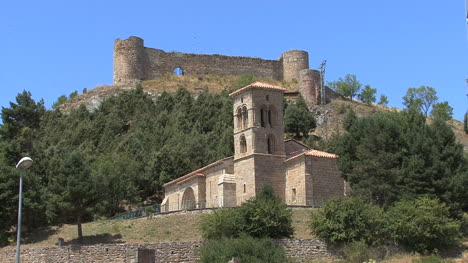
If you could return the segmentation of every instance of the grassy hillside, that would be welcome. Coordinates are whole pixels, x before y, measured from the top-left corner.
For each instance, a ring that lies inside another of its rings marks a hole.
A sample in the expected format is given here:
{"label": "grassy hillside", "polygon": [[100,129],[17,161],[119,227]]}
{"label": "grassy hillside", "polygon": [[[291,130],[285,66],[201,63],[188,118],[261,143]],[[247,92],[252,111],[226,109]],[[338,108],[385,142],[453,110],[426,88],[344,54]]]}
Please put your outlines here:
{"label": "grassy hillside", "polygon": [[[198,227],[201,218],[203,214],[199,213],[188,213],[186,214],[172,214],[150,218],[143,218],[127,220],[102,220],[83,224],[84,244],[89,245],[100,243],[148,243],[178,241],[193,241],[202,240],[201,233]],[[63,238],[66,244],[73,244],[77,243],[77,226],[65,224],[61,226],[57,226],[46,229],[34,231],[32,234],[24,234],[26,240],[21,247],[43,247],[54,246],[57,242],[58,238]],[[293,224],[296,238],[313,238],[307,225],[312,208],[301,208],[299,209],[293,209]],[[12,244],[4,249],[14,249],[16,244]]]}
{"label": "grassy hillside", "polygon": [[[212,92],[221,92],[227,89],[239,88],[239,83],[241,83],[241,77],[225,77],[208,75],[203,77],[199,77],[191,75],[182,76],[172,75],[166,75],[158,79],[143,81],[142,85],[145,91],[152,96],[156,97],[164,91],[171,92],[175,92],[180,88],[184,88],[193,94],[198,94],[205,90]],[[401,109],[377,105],[368,105],[356,100],[353,101],[337,99],[326,105],[318,105],[313,108],[318,120],[318,126],[314,134],[320,137],[326,138],[336,133],[340,133],[344,132],[342,124],[347,109],[352,107],[358,116],[369,116],[380,111],[397,111]],[[79,95],[62,106],[62,110],[67,112],[83,103],[90,109],[97,107],[105,98],[113,96],[124,90],[130,89],[130,87],[116,86],[98,86],[94,89],[86,93]],[[453,129],[457,137],[458,141],[464,145],[466,151],[468,151],[468,136],[463,130],[463,121],[452,120],[448,122]],[[290,91],[298,91],[298,86],[297,82],[276,81],[269,79],[259,79],[257,80],[281,86]]]}

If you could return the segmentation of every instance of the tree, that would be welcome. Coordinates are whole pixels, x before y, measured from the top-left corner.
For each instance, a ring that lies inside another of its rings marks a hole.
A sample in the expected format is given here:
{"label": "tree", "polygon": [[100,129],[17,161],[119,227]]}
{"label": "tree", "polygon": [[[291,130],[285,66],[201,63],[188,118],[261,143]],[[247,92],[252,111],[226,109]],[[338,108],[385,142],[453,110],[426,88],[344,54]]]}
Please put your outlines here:
{"label": "tree", "polygon": [[385,95],[381,94],[380,99],[378,103],[380,105],[384,105],[384,106],[388,105],[389,101],[388,102],[388,97]]}
{"label": "tree", "polygon": [[444,204],[440,202],[436,199],[432,199],[427,197],[421,197],[415,200],[406,200],[396,203],[395,206],[390,208],[385,215],[386,228],[391,239],[413,251],[425,253],[452,247],[459,245],[462,237],[460,229],[461,225],[460,222],[450,218],[449,208]]}
{"label": "tree", "polygon": [[295,103],[289,104],[285,111],[284,119],[285,127],[286,132],[294,133],[296,137],[303,137],[307,137],[310,130],[314,129],[316,126],[316,122],[314,117],[309,110],[305,101],[300,95]]}
{"label": "tree", "polygon": [[349,108],[347,112],[343,121],[343,125],[345,129],[345,130],[349,131],[349,130],[354,122],[356,121],[357,117],[356,113],[355,112],[352,108]]}
{"label": "tree", "polygon": [[464,209],[460,205],[460,189],[455,187],[452,183],[460,172],[464,164],[463,149],[461,145],[457,143],[454,133],[446,123],[437,119],[429,125],[425,123],[423,115],[414,110],[391,113],[380,113],[370,117],[357,119],[350,128],[347,134],[342,135],[335,150],[339,156],[338,164],[344,178],[350,183],[353,193],[380,205],[387,206],[403,198],[413,199],[425,195],[440,199],[448,204],[454,211]]}
{"label": "tree", "polygon": [[99,212],[107,216],[112,216],[123,210],[124,200],[126,205],[135,203],[139,200],[135,183],[139,167],[135,161],[122,153],[121,154],[111,153],[102,156],[94,162],[92,173],[95,180],[99,182],[102,187],[99,196],[99,202],[97,206],[100,210]]}
{"label": "tree", "polygon": [[16,103],[10,102],[10,108],[4,108],[3,106],[1,112],[3,124],[1,130],[1,136],[8,139],[12,139],[20,135],[24,132],[23,128],[37,129],[39,127],[41,118],[45,111],[44,101],[42,100],[37,103],[32,98],[30,92],[26,90],[16,96]]}
{"label": "tree", "polygon": [[313,211],[311,215],[310,227],[313,233],[322,238],[332,243],[353,242],[362,241],[372,245],[380,239],[384,239],[383,234],[383,230],[384,222],[382,216],[383,210],[377,206],[367,203],[361,199],[356,198],[350,199],[337,199],[326,202],[324,206],[317,211]]}
{"label": "tree", "polygon": [[328,86],[332,89],[341,94],[344,96],[349,97],[352,101],[352,98],[359,94],[360,88],[361,90],[362,85],[357,79],[356,75],[348,74],[347,74],[344,79],[339,77],[338,81],[332,82],[328,82]]}
{"label": "tree", "polygon": [[52,222],[59,222],[65,218],[74,219],[77,225],[78,235],[78,240],[81,244],[83,240],[82,225],[84,219],[92,214],[99,199],[98,189],[103,189],[99,186],[99,182],[92,177],[90,168],[80,152],[74,151],[64,158],[63,163],[58,173],[49,186],[49,198],[47,206],[47,215]]}
{"label": "tree", "polygon": [[61,95],[61,96],[57,98],[57,101],[53,103],[52,108],[55,109],[59,108],[59,106],[65,103],[68,99],[66,95]]}
{"label": "tree", "polygon": [[281,238],[293,236],[292,217],[291,212],[279,197],[275,196],[271,186],[267,185],[257,197],[248,200],[237,208],[217,211],[213,214],[204,216],[201,222],[201,228],[204,238],[211,239],[238,238],[243,233],[255,238]]}
{"label": "tree", "polygon": [[435,118],[439,118],[445,121],[452,119],[453,113],[453,108],[449,105],[447,101],[443,102],[434,104],[433,108],[431,112],[431,116]]}
{"label": "tree", "polygon": [[438,98],[436,94],[437,93],[435,89],[431,87],[427,86],[421,86],[418,88],[408,88],[407,92],[403,98],[403,103],[408,109],[412,108],[419,109],[424,115],[427,118],[429,111],[433,105],[437,102]]}
{"label": "tree", "polygon": [[365,87],[358,96],[360,100],[369,105],[375,102],[376,100],[375,93],[376,95],[377,90],[373,88],[372,89],[370,85],[365,85]]}

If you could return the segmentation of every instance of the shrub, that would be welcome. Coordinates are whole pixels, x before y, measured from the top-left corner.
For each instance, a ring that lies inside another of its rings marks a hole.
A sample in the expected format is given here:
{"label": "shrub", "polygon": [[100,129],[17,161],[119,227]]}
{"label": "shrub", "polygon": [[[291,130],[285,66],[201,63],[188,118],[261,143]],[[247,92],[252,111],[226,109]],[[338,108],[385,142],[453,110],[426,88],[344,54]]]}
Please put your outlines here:
{"label": "shrub", "polygon": [[386,215],[387,229],[389,236],[399,244],[404,246],[413,251],[425,253],[455,246],[459,244],[461,239],[461,223],[449,217],[449,210],[447,206],[436,199],[432,199],[428,197],[421,197],[411,201],[401,201],[397,203],[387,211]]}
{"label": "shrub", "polygon": [[202,235],[204,239],[214,239],[231,238],[235,238],[239,237],[240,233],[240,228],[242,224],[242,219],[239,213],[235,207],[231,209],[225,209],[217,210],[212,214],[207,214],[202,216],[200,224],[200,227],[202,231]]}
{"label": "shrub", "polygon": [[200,262],[205,263],[225,263],[229,261],[234,257],[239,258],[241,262],[259,263],[266,262],[277,263],[290,262],[285,255],[284,251],[279,248],[275,248],[269,239],[258,239],[250,237],[246,235],[242,235],[242,237],[235,239],[218,240],[214,241],[214,240],[206,242],[200,249],[199,253],[200,257]]}
{"label": "shrub", "polygon": [[366,203],[362,200],[357,198],[351,199],[338,199],[329,201],[321,208],[318,211],[312,212],[310,226],[312,232],[332,243],[349,242],[362,241],[368,244],[378,243],[383,237],[383,233],[382,229],[383,225],[382,214],[383,211],[379,207]]}
{"label": "shrub", "polygon": [[294,231],[292,224],[292,212],[280,198],[274,195],[272,187],[268,184],[257,197],[246,201],[241,206],[239,210],[240,215],[243,221],[242,231],[254,237],[261,238],[280,238],[293,236]]}
{"label": "shrub", "polygon": [[258,196],[243,203],[240,207],[231,209],[219,210],[212,214],[203,217],[200,224],[204,239],[213,239],[232,238],[239,237],[241,233],[245,233],[253,237],[260,238],[278,238],[289,237],[293,235],[292,218],[291,210],[284,204],[280,198],[274,195],[271,186],[266,186]]}

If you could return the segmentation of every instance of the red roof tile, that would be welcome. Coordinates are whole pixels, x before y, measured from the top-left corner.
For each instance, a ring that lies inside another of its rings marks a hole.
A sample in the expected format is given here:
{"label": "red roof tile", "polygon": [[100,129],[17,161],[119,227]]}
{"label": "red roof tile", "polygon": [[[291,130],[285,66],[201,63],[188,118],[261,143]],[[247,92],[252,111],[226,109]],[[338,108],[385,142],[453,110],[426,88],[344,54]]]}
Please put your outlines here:
{"label": "red roof tile", "polygon": [[338,158],[339,156],[335,154],[317,150],[313,149],[305,151],[304,152],[293,156],[286,160],[284,161],[289,161],[294,159],[300,156],[306,155],[309,156],[319,157],[326,158]]}
{"label": "red roof tile", "polygon": [[277,85],[275,85],[257,81],[239,89],[229,94],[229,96],[233,96],[241,92],[242,91],[252,88],[262,88],[278,90],[283,92],[287,90],[286,89]]}
{"label": "red roof tile", "polygon": [[330,158],[338,158],[338,155],[331,153],[326,152],[313,149],[309,150],[310,151],[305,152],[306,155],[311,156],[321,157]]}
{"label": "red roof tile", "polygon": [[188,180],[190,178],[200,176],[204,176],[203,171],[211,167],[221,164],[225,161],[234,157],[231,156],[217,161],[207,165],[206,166],[191,172],[185,175],[175,179],[163,185],[163,187],[166,187],[175,183],[177,183]]}

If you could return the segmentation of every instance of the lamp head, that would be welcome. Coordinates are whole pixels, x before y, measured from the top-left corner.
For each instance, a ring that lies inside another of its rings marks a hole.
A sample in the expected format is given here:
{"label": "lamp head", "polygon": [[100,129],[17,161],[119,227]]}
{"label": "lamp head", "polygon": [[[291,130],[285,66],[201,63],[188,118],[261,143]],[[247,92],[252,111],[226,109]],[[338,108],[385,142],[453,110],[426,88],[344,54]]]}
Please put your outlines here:
{"label": "lamp head", "polygon": [[17,163],[16,168],[24,169],[28,169],[33,163],[33,160],[31,158],[27,157],[24,157]]}

